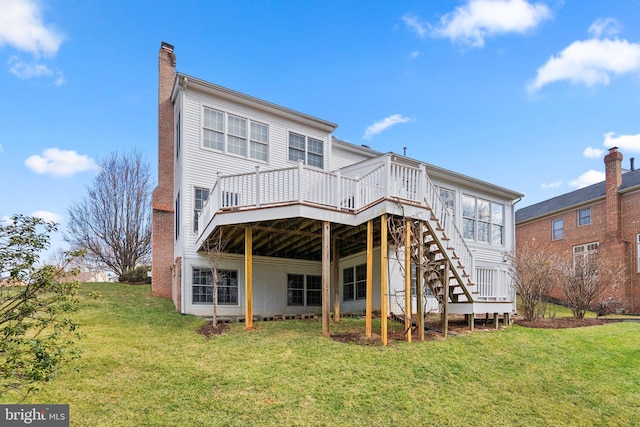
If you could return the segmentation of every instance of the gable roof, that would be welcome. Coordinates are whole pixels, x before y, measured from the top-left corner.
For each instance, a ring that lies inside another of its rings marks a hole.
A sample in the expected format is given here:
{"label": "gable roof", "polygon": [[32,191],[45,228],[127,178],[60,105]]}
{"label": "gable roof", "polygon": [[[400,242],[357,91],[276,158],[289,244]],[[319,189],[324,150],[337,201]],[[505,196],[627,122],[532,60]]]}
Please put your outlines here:
{"label": "gable roof", "polygon": [[[570,208],[604,199],[606,192],[605,181],[597,183],[538,203],[516,210],[515,217],[516,224],[556,213]],[[622,178],[622,184],[619,189],[619,193],[623,193],[632,190],[636,187],[640,186],[640,169],[623,173]]]}

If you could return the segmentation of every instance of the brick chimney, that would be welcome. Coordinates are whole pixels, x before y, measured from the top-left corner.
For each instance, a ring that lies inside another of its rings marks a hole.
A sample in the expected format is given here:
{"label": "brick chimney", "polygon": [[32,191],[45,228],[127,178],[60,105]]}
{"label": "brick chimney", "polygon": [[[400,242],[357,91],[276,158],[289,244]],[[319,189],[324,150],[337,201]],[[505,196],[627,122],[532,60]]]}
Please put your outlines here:
{"label": "brick chimney", "polygon": [[158,62],[159,77],[158,94],[158,184],[153,193],[152,200],[152,294],[156,296],[168,298],[172,298],[172,273],[171,268],[174,262],[174,212],[173,205],[174,169],[173,157],[174,141],[174,108],[171,97],[175,76],[175,70],[176,60],[173,46],[162,41],[159,53]]}
{"label": "brick chimney", "polygon": [[606,199],[605,203],[606,209],[606,214],[605,235],[607,240],[621,237],[620,220],[621,216],[620,201],[618,190],[622,183],[622,163],[623,155],[617,150],[617,146],[609,149],[609,153],[604,157],[606,179],[605,183],[606,189]]}

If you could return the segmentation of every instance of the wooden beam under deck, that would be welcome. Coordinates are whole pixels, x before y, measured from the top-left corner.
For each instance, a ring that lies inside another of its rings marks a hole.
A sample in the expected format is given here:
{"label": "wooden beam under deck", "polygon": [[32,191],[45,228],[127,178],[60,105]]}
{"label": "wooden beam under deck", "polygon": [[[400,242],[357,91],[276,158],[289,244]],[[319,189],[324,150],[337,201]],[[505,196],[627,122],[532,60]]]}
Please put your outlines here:
{"label": "wooden beam under deck", "polygon": [[373,220],[369,220],[367,224],[367,234],[366,257],[366,304],[365,329],[367,338],[371,338],[372,332],[372,308],[373,286]]}
{"label": "wooden beam under deck", "polygon": [[330,322],[330,240],[331,236],[330,229],[330,222],[324,220],[322,223],[322,333],[325,338],[330,336],[329,324]]}
{"label": "wooden beam under deck", "polygon": [[408,219],[405,218],[405,237],[404,260],[404,277],[405,305],[405,319],[404,323],[405,331],[405,338],[407,342],[412,342],[412,329],[411,290],[411,258],[410,254],[411,248],[411,228]]}
{"label": "wooden beam under deck", "polygon": [[387,282],[388,275],[387,268],[388,247],[387,246],[387,215],[383,214],[381,217],[381,231],[380,259],[381,265],[380,274],[381,310],[381,341],[385,347],[388,343],[387,315],[388,307]]}
{"label": "wooden beam under deck", "polygon": [[251,227],[245,227],[245,298],[246,296],[245,305],[246,312],[245,315],[245,328],[249,330],[253,328],[252,292],[253,262],[253,239]]}

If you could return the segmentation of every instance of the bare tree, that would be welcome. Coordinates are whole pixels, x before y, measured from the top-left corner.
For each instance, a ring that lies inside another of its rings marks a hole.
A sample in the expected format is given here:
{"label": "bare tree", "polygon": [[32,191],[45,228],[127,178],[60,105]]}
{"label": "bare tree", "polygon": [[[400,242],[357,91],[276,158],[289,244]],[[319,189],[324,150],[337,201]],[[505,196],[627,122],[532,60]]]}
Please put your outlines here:
{"label": "bare tree", "polygon": [[205,249],[210,266],[211,278],[213,287],[212,304],[213,302],[212,321],[212,326],[216,327],[218,323],[217,306],[218,308],[218,288],[221,281],[228,278],[224,276],[220,268],[220,264],[223,253],[230,240],[230,238],[228,234],[223,233],[222,229],[218,228],[214,234],[207,241],[205,245]]}
{"label": "bare tree", "polygon": [[576,318],[583,319],[587,310],[594,309],[600,311],[608,305],[614,305],[618,302],[609,295],[615,291],[624,284],[626,276],[621,262],[605,262],[604,258],[597,252],[580,253],[571,260],[566,260],[562,265],[562,279],[559,286],[566,298],[567,304]]}
{"label": "bare tree", "polygon": [[559,259],[544,245],[532,240],[520,245],[518,249],[505,254],[510,262],[510,272],[516,292],[520,297],[520,309],[524,320],[535,320],[539,318],[543,318],[546,310],[546,302],[554,285],[557,276],[560,272],[558,268]]}
{"label": "bare tree", "polygon": [[149,166],[144,162],[140,153],[135,151],[127,154],[113,153],[100,163],[101,170],[88,190],[87,196],[80,202],[73,205],[69,210],[69,221],[65,240],[75,249],[86,249],[88,258],[98,262],[119,275],[134,269],[137,265],[148,261],[151,248],[150,202],[151,184]]}

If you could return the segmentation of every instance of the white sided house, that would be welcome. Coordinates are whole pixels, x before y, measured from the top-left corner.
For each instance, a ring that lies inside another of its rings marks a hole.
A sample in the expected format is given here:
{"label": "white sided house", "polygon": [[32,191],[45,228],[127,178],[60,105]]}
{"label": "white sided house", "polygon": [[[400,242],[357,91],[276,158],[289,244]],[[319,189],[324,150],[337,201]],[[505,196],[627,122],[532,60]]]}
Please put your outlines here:
{"label": "white sided house", "polygon": [[[384,314],[443,310],[459,314],[496,313],[508,315],[515,309],[515,296],[504,255],[514,247],[514,206],[522,194],[397,154],[379,152],[333,138],[335,124],[180,73],[176,73],[173,46],[163,43],[159,55],[159,181],[153,196],[153,251],[152,274],[154,295],[172,298],[179,312],[211,317],[215,297],[218,316],[244,319],[249,328],[255,318],[312,314],[323,316],[323,332],[328,333],[329,317],[339,319],[340,313],[366,313],[369,323],[372,310]],[[219,272],[217,296],[213,291],[214,268]]]}

